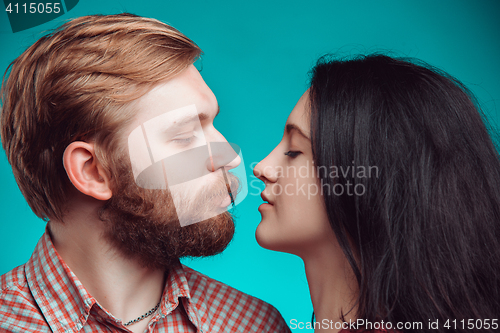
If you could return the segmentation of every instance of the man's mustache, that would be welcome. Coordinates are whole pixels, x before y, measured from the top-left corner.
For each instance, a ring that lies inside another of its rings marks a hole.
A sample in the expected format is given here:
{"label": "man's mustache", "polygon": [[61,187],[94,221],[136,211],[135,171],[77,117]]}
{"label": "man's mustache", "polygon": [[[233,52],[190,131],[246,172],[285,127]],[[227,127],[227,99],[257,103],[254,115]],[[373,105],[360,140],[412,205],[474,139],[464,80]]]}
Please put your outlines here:
{"label": "man's mustache", "polygon": [[202,189],[200,194],[196,199],[208,202],[218,202],[218,200],[222,201],[228,195],[230,196],[233,204],[240,190],[240,183],[239,179],[235,175],[228,171],[221,167],[220,171],[215,171],[221,173],[221,176],[216,179],[212,184],[208,185]]}
{"label": "man's mustache", "polygon": [[238,157],[240,149],[236,144],[225,142],[209,142],[211,153],[209,152],[208,145],[204,145],[186,150],[170,156],[151,164],[137,175],[135,180],[138,186],[148,189],[165,189],[169,186],[176,186],[205,176],[215,171],[207,167],[207,163],[216,159],[218,165],[228,165]]}

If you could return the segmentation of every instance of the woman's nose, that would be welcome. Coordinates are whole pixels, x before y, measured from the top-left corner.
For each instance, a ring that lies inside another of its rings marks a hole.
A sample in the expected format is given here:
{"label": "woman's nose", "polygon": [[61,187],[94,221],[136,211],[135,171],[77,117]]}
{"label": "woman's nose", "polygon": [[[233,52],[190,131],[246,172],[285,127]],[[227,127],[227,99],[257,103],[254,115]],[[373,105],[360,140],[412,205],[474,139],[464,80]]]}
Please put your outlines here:
{"label": "woman's nose", "polygon": [[278,178],[278,173],[276,169],[271,162],[271,153],[264,159],[258,163],[255,167],[253,171],[254,175],[262,181],[265,182],[276,182]]}

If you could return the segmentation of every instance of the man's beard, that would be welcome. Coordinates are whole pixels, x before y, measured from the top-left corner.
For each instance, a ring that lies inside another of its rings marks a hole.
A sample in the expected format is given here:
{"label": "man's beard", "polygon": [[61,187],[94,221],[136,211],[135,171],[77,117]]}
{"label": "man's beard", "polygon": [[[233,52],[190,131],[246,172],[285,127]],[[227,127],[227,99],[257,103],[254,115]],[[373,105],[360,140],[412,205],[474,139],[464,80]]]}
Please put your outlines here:
{"label": "man's beard", "polygon": [[[181,257],[201,257],[214,255],[223,251],[231,241],[235,229],[232,215],[227,211],[204,221],[181,227],[170,191],[143,189],[136,185],[129,166],[121,166],[119,172],[120,178],[115,185],[112,198],[99,210],[99,218],[107,224],[105,237],[126,256],[137,259],[142,266],[157,269],[165,269],[176,264]],[[195,216],[199,211],[205,211],[228,195],[227,186],[222,176],[215,182],[207,186],[194,198],[182,208]],[[226,173],[231,184],[231,193],[237,193],[238,179],[230,173]]]}

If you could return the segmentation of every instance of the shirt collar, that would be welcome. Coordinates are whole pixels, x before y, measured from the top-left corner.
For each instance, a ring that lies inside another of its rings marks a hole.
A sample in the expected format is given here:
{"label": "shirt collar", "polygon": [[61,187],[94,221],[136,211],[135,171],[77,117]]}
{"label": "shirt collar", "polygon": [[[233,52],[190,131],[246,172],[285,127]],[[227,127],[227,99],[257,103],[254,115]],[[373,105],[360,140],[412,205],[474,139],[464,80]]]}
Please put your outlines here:
{"label": "shirt collar", "polygon": [[196,326],[198,330],[202,327],[202,321],[200,317],[200,309],[198,309],[195,303],[191,301],[190,288],[185,274],[184,267],[179,263],[173,266],[169,271],[166,286],[163,292],[161,310],[161,316],[164,317],[173,311],[179,304],[179,300],[183,300],[184,304],[183,305],[190,321]]}
{"label": "shirt collar", "polygon": [[179,261],[179,263],[173,266],[169,271],[166,283],[166,286],[163,292],[161,312],[166,315],[172,311],[178,306],[179,302],[179,298],[184,297],[190,300],[189,286],[182,266]]}
{"label": "shirt collar", "polygon": [[48,230],[46,230],[37,245],[32,256],[25,266],[25,271],[28,284],[33,296],[53,332],[65,332],[69,329],[75,331],[79,331],[86,322],[90,309],[97,302],[87,291],[75,275],[64,262],[55,249],[49,235]]}
{"label": "shirt collar", "polygon": [[[25,266],[25,271],[28,284],[32,294],[52,331],[57,332],[78,331],[85,325],[91,309],[95,305],[100,307],[97,301],[85,288],[77,277],[65,263],[54,247],[47,229],[39,241],[30,259]],[[191,297],[188,283],[183,266],[179,262],[169,269],[161,301],[160,314],[163,319],[179,306],[180,299],[185,298],[184,307],[190,320],[199,329],[201,325],[198,309],[191,302]]]}

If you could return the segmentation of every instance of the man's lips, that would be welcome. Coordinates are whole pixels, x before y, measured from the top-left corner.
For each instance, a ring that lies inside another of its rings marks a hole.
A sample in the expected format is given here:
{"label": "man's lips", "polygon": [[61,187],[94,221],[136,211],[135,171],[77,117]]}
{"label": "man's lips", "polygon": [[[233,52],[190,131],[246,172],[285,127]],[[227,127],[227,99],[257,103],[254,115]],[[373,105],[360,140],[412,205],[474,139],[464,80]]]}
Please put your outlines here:
{"label": "man's lips", "polygon": [[228,194],[227,193],[225,197],[222,201],[219,206],[222,208],[228,207],[233,201],[230,195]]}
{"label": "man's lips", "polygon": [[228,175],[228,172],[224,169],[222,169],[222,173],[225,185],[225,189],[220,192],[221,203],[218,205],[222,208],[228,207],[231,204],[235,204],[236,197],[238,193],[239,187],[239,180],[233,175]]}

